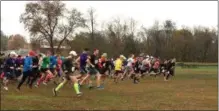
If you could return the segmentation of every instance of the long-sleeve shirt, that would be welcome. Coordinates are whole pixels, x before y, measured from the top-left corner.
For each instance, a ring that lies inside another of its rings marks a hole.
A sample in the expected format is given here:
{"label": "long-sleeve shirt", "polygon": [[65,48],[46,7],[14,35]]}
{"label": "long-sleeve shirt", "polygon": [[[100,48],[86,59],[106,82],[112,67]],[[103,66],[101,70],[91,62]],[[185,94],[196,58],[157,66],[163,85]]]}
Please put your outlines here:
{"label": "long-sleeve shirt", "polygon": [[57,64],[57,58],[54,56],[50,56],[50,68],[55,68]]}
{"label": "long-sleeve shirt", "polygon": [[5,67],[4,68],[6,72],[9,72],[13,70],[14,69],[9,68],[11,67],[15,68],[15,60],[14,59],[9,57],[10,58],[7,58],[4,65]]}
{"label": "long-sleeve shirt", "polygon": [[22,67],[20,66],[23,65],[24,61],[22,58],[16,58],[15,62],[16,66],[16,68]]}
{"label": "long-sleeve shirt", "polygon": [[32,62],[32,57],[28,56],[24,59],[24,63],[23,72],[30,71],[32,70],[33,60]]}

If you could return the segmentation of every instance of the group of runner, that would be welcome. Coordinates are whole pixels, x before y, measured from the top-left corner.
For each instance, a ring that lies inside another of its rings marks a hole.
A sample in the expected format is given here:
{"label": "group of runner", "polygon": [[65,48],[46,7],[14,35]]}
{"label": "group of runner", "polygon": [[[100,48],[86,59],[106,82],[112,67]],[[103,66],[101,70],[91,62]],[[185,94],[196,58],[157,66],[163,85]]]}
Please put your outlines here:
{"label": "group of runner", "polygon": [[94,76],[96,81],[96,89],[104,89],[104,85],[105,79],[109,76],[114,79],[114,82],[117,83],[126,79],[127,78],[132,79],[135,84],[139,83],[141,78],[142,78],[147,74],[151,74],[153,71],[155,78],[157,75],[164,74],[164,80],[167,81],[171,74],[173,77],[174,73],[175,59],[164,60],[163,63],[159,58],[146,55],[142,55],[137,57],[133,54],[130,55],[128,59],[123,55],[118,56],[115,61],[107,57],[107,53],[103,53],[100,57],[99,54],[99,50],[95,49],[91,54],[89,49],[85,48],[79,56],[75,51],[70,51],[68,56],[66,57],[59,55],[52,54],[48,51],[45,56],[43,53],[37,54],[33,51],[29,51],[28,55],[24,57],[21,56],[12,51],[5,59],[0,61],[0,70],[2,81],[3,88],[8,91],[8,84],[13,80],[18,80],[18,84],[16,88],[17,92],[21,90],[21,86],[26,82],[30,89],[36,82],[35,87],[39,88],[42,82],[45,86],[51,80],[56,86],[51,90],[56,97],[59,91],[68,81],[72,82],[74,90],[79,97],[82,93],[80,89],[83,85],[87,84],[89,89],[94,88],[91,77]]}

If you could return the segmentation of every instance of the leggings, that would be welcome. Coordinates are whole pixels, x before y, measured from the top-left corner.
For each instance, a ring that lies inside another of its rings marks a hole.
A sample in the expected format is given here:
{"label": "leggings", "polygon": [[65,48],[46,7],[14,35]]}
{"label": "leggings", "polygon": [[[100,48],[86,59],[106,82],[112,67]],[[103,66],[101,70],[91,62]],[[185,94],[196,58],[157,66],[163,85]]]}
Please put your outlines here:
{"label": "leggings", "polygon": [[29,82],[28,85],[29,83],[30,88],[31,88],[33,84],[37,79],[39,77],[40,73],[38,69],[39,68],[33,68],[32,73],[32,77]]}
{"label": "leggings", "polygon": [[17,89],[21,89],[20,88],[27,78],[28,76],[29,78],[32,74],[31,73],[33,72],[29,71],[25,71],[24,73],[23,71],[23,76],[17,87]]}

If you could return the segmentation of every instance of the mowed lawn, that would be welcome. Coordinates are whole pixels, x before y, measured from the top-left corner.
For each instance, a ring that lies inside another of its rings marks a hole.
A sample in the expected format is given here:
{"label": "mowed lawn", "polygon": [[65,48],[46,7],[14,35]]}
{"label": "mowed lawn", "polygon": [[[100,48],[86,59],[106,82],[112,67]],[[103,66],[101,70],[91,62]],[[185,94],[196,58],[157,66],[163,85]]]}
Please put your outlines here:
{"label": "mowed lawn", "polygon": [[1,109],[4,110],[65,110],[81,109],[86,110],[93,110],[97,109],[104,110],[126,110],[124,109],[133,110],[159,110],[163,109],[168,110],[180,110],[184,109],[193,110],[217,110],[218,106],[218,82],[217,84],[218,76],[217,67],[202,67],[194,69],[182,69],[178,67],[176,70],[176,76],[172,78],[169,82],[164,82],[162,76],[155,78],[151,76],[148,76],[141,80],[141,83],[137,84],[133,84],[130,80],[123,81],[118,84],[113,83],[113,79],[108,79],[105,86],[105,90],[98,90],[94,89],[90,90],[85,87],[81,88],[81,89],[84,94],[82,97],[76,97],[73,89],[71,84],[67,84],[63,89],[61,89],[57,97],[52,97],[52,88],[55,87],[52,83],[47,86],[42,85],[38,88],[29,89],[24,85],[22,88],[22,92],[15,92],[15,85],[10,85],[9,90],[10,91],[6,91],[1,88]]}

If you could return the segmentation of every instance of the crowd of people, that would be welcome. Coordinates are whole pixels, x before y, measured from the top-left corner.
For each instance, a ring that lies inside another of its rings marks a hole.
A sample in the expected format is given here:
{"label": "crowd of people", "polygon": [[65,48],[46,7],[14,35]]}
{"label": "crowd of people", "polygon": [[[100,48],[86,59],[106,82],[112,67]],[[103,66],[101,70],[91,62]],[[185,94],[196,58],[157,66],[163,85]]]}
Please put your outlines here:
{"label": "crowd of people", "polygon": [[[174,70],[176,59],[174,58],[166,60],[160,60],[160,58],[147,55],[144,54],[139,56],[132,54],[127,58],[123,55],[119,55],[115,60],[113,58],[109,59],[107,56],[107,53],[103,53],[103,54],[99,56],[99,49],[95,49],[91,52],[86,47],[79,56],[75,51],[70,51],[68,56],[64,57],[59,54],[52,54],[50,51],[45,54],[41,53],[37,54],[33,51],[29,51],[28,55],[24,56],[18,55],[13,51],[6,57],[0,60],[0,64],[1,84],[5,90],[9,90],[8,86],[11,82],[9,81],[14,81],[18,82],[16,89],[17,91],[21,91],[21,87],[26,80],[26,84],[31,88],[34,86],[39,89],[41,83],[45,85],[49,82],[53,82],[56,86],[52,90],[54,96],[56,96],[60,90],[68,81],[72,82],[73,87],[77,95],[80,96],[82,95],[80,88],[85,85],[87,85],[89,89],[96,88],[100,90],[104,88],[104,83],[107,78],[113,79],[116,85],[121,81],[128,80],[132,80],[133,84],[138,84],[142,78],[146,75],[152,75],[155,77],[159,75],[163,75],[164,81],[168,81],[170,76],[174,76]],[[91,77],[95,77],[96,85],[94,87]]]}

